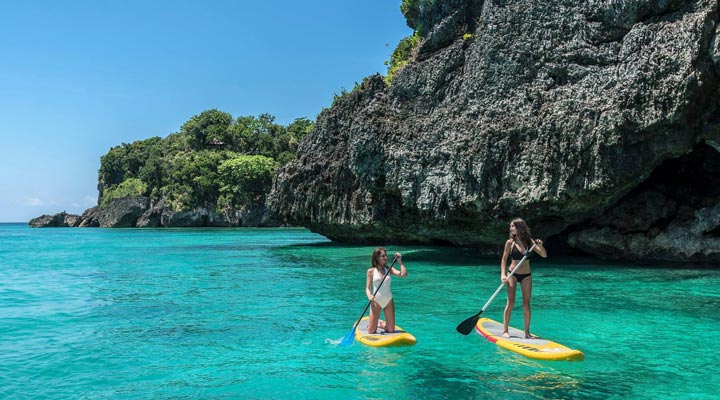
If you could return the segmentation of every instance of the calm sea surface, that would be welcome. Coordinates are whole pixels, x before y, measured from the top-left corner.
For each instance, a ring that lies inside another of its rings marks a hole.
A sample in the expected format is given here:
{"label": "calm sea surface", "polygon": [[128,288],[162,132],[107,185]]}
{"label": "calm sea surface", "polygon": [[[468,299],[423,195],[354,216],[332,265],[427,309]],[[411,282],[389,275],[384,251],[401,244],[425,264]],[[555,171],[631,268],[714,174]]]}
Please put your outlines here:
{"label": "calm sea surface", "polygon": [[[455,332],[456,324],[478,312],[499,284],[498,259],[478,258],[469,250],[433,247],[387,246],[389,252],[402,251],[410,277],[392,280],[399,324],[419,339],[415,347],[386,349],[370,348],[357,343],[348,348],[336,346],[365,308],[364,277],[373,247],[341,246],[302,229],[187,229],[141,230],[77,228],[31,229],[21,224],[0,224],[0,398],[11,399],[233,399],[622,399],[716,399],[720,385],[720,355],[714,343],[720,332],[720,270],[642,268],[604,264],[588,260],[552,258],[533,261],[533,332],[585,352],[585,362],[542,362],[528,359],[490,344],[474,332],[465,337]],[[502,319],[504,292],[490,306],[483,316]],[[522,309],[517,306],[511,324],[522,328]]]}

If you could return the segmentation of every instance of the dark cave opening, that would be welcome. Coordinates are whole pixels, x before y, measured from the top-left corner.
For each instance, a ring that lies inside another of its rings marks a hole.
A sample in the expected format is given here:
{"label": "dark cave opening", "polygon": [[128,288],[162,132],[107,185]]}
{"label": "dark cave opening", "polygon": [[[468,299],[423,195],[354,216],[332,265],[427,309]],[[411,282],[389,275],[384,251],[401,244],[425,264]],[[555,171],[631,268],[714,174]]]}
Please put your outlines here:
{"label": "dark cave opening", "polygon": [[705,237],[720,238],[720,226],[714,229],[703,233],[704,238]]}
{"label": "dark cave opening", "polygon": [[720,196],[720,153],[712,147],[704,143],[700,143],[687,155],[666,161],[657,168],[646,181],[641,184],[635,191],[643,191],[654,190],[659,191],[671,199],[677,202],[680,207],[686,206],[693,210],[707,207],[717,204]]}
{"label": "dark cave opening", "polygon": [[671,222],[685,222],[695,218],[695,211],[714,206],[720,202],[720,154],[716,149],[705,143],[699,143],[691,152],[683,156],[667,160],[657,167],[646,180],[639,185],[601,216],[591,222],[597,226],[612,226],[624,231],[648,231],[653,227],[659,229],[666,227]]}
{"label": "dark cave opening", "polygon": [[[699,143],[686,155],[665,161],[654,170],[647,179],[599,216],[579,223],[569,227],[557,236],[547,239],[564,254],[573,255],[581,255],[583,251],[567,244],[567,237],[587,227],[594,228],[606,228],[621,235],[632,234],[640,234],[653,237],[666,230],[670,224],[679,224],[697,222],[696,211],[720,204],[720,152],[706,143]],[[701,234],[705,238],[720,238],[720,226],[713,226]],[[591,252],[602,252],[615,251],[610,249],[602,250],[598,248]],[[617,254],[607,254],[608,257],[621,255]]]}

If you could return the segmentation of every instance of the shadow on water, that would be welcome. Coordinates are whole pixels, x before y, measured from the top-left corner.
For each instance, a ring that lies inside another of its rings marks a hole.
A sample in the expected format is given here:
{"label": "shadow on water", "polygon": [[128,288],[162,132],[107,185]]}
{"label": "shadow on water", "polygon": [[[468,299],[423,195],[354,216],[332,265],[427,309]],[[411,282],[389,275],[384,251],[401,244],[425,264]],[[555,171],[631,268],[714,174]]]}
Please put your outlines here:
{"label": "shadow on water", "polygon": [[497,257],[491,257],[481,254],[478,250],[469,248],[442,246],[419,246],[397,245],[390,244],[382,246],[368,245],[352,245],[329,242],[309,243],[292,244],[276,247],[273,251],[280,252],[314,252],[330,254],[345,254],[351,257],[354,256],[369,257],[374,249],[378,247],[384,247],[388,252],[388,258],[390,263],[393,253],[398,252],[402,253],[404,260],[410,260],[417,262],[447,266],[474,266],[480,264],[497,263]]}
{"label": "shadow on water", "polygon": [[469,357],[465,363],[454,364],[431,362],[426,362],[410,376],[410,381],[415,383],[410,392],[410,398],[513,399],[569,399],[573,398],[600,399],[622,395],[630,392],[634,383],[628,380],[623,371],[611,371],[603,375],[592,374],[590,378],[586,377],[585,366],[582,362],[554,362],[533,360],[517,355],[506,355],[500,363],[497,359],[486,360]]}
{"label": "shadow on water", "polygon": [[491,365],[487,362],[469,357],[466,364],[451,365],[438,363],[426,363],[422,370],[417,371],[412,377],[411,381],[419,383],[414,385],[411,394],[412,398],[510,399],[543,398],[577,398],[583,384],[581,379],[558,370],[540,365],[527,365],[527,363],[518,363],[507,365]]}
{"label": "shadow on water", "polygon": [[[338,243],[330,241],[299,243],[278,246],[270,251],[291,252],[316,252],[330,254],[342,253],[351,256],[369,256],[376,247],[385,247],[390,254],[398,251],[402,253],[405,259],[424,263],[447,266],[456,266],[499,265],[501,254],[500,250],[496,255],[488,255],[475,248],[467,247],[406,245],[387,244],[382,246]],[[566,255],[554,256],[551,248],[549,258],[542,258],[533,254],[530,259],[533,265],[538,267],[549,266],[571,266],[576,270],[586,269],[596,271],[624,269],[643,270],[641,269],[683,271],[688,272],[692,280],[695,270],[676,265],[650,264],[632,264],[625,262],[603,260],[590,256]],[[704,268],[705,271],[716,270],[712,268]]]}

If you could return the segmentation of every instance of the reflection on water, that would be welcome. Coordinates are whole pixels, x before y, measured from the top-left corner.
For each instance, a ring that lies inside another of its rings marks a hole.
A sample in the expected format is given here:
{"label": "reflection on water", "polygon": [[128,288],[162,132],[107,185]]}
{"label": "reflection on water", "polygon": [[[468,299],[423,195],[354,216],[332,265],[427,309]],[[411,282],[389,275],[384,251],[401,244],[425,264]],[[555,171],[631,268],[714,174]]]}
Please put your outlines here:
{"label": "reflection on water", "polygon": [[573,394],[577,394],[583,385],[581,380],[572,376],[557,372],[541,371],[522,376],[510,375],[501,375],[497,377],[499,383],[505,392],[516,395],[522,395],[530,397],[543,398],[564,398]]}

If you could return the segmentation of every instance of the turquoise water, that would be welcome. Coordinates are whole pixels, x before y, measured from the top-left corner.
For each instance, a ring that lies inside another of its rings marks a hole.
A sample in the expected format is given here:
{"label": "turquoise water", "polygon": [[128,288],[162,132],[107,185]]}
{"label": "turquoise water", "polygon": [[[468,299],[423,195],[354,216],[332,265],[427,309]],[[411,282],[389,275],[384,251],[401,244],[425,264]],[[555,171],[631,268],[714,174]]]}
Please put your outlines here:
{"label": "turquoise water", "polygon": [[[143,398],[218,399],[524,399],[717,398],[719,355],[713,344],[720,325],[720,270],[707,270],[627,267],[576,259],[552,258],[533,261],[533,333],[584,351],[587,360],[575,363],[534,361],[494,346],[475,333],[465,337],[455,332],[455,325],[478,311],[499,284],[498,259],[478,258],[469,250],[433,247],[386,246],[390,252],[403,251],[410,277],[393,281],[399,324],[419,338],[416,347],[372,349],[356,343],[348,348],[336,346],[365,308],[364,275],[373,247],[341,246],[302,229],[125,230],[121,229],[31,229],[21,225],[0,224],[0,397],[12,399]],[[483,316],[502,319],[503,293],[490,306]],[[511,324],[522,327],[522,310],[517,307]]]}

